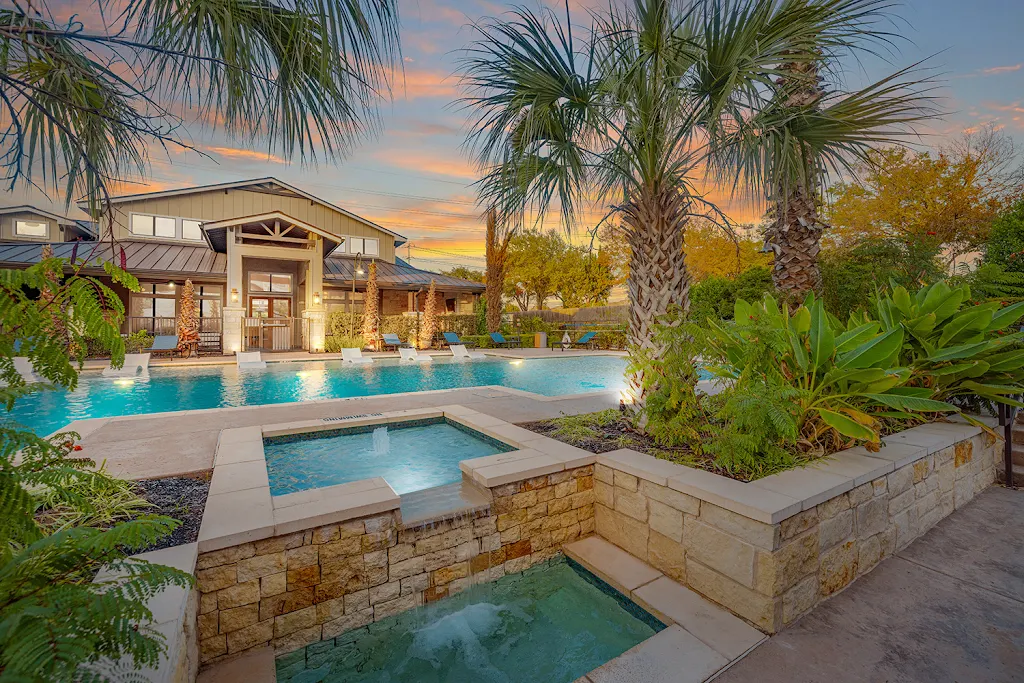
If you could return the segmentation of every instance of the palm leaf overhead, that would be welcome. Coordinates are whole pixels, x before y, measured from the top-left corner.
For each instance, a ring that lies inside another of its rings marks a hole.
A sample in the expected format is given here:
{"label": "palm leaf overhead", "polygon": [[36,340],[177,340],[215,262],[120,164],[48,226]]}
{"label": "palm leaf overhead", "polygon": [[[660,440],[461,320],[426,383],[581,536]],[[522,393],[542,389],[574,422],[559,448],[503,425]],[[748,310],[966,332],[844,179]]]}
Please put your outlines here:
{"label": "palm leaf overhead", "polygon": [[80,196],[101,197],[111,182],[146,171],[150,151],[164,147],[191,147],[180,126],[192,116],[255,146],[306,162],[331,159],[344,155],[359,138],[376,126],[376,102],[387,93],[398,52],[398,18],[395,0],[129,0],[125,3],[97,0],[104,26],[85,28],[75,16],[65,23],[56,20],[44,1],[0,10],[0,119],[5,127],[0,157],[10,187],[23,181],[62,192],[69,202]]}
{"label": "palm leaf overhead", "polygon": [[[629,340],[633,348],[660,354],[654,324],[674,306],[687,309],[690,279],[684,255],[685,228],[692,217],[717,213],[694,186],[709,167],[722,176],[747,179],[750,164],[765,166],[771,156],[754,145],[763,121],[792,120],[792,114],[775,112],[773,101],[787,64],[816,64],[823,54],[837,54],[859,40],[853,25],[870,26],[885,3],[871,0],[635,0],[591,14],[592,26],[584,31],[551,11],[538,14],[524,7],[476,25],[477,39],[465,52],[461,64],[463,103],[471,112],[471,131],[466,145],[486,172],[479,185],[482,204],[497,207],[504,221],[538,220],[557,208],[566,227],[576,224],[587,208],[615,212],[623,224],[632,254],[629,280],[630,318]],[[641,377],[630,377],[633,399],[641,403],[646,390]],[[825,125],[810,120],[798,133],[809,140]],[[842,125],[854,114],[839,108],[829,124]],[[876,42],[885,43],[888,35],[876,30]]]}

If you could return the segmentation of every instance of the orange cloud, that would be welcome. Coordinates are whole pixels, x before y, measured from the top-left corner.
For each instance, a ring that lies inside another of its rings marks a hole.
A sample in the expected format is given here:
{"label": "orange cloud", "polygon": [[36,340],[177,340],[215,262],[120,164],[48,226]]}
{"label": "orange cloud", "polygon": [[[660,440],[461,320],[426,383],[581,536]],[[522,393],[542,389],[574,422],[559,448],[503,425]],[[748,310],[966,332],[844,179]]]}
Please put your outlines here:
{"label": "orange cloud", "polygon": [[374,157],[383,162],[395,167],[413,170],[419,173],[427,173],[463,179],[471,182],[479,179],[479,173],[474,165],[459,157],[451,158],[446,158],[428,151],[418,152],[394,149],[377,152]]}
{"label": "orange cloud", "polygon": [[205,146],[204,150],[215,155],[229,158],[250,160],[275,163],[286,163],[284,159],[271,154],[252,150],[227,147]]}
{"label": "orange cloud", "polygon": [[991,75],[1018,71],[1024,68],[1024,63],[1017,63],[1019,64],[1012,65],[998,66],[980,70],[982,74]]}
{"label": "orange cloud", "polygon": [[392,82],[396,95],[403,95],[406,100],[441,97],[452,99],[458,96],[457,79],[442,72],[415,68],[406,68],[402,71],[392,73]]}

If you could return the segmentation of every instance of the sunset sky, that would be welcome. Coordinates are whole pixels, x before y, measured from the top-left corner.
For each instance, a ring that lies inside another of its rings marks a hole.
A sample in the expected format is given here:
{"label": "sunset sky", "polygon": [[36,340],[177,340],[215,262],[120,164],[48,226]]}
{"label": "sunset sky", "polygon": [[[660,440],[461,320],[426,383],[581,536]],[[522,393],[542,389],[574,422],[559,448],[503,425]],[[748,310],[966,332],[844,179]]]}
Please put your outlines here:
{"label": "sunset sky", "polygon": [[[336,165],[306,168],[267,156],[266,148],[248,147],[195,125],[188,126],[192,144],[211,158],[194,153],[153,153],[151,174],[130,187],[141,192],[273,175],[409,237],[412,251],[402,248],[400,255],[419,267],[436,270],[456,264],[483,267],[482,226],[470,184],[477,176],[462,152],[464,114],[453,103],[458,94],[453,76],[458,50],[474,37],[468,22],[505,11],[508,6],[489,0],[399,0],[405,77],[396,83],[394,101],[382,106],[383,130],[376,139],[367,141],[346,160]],[[846,75],[851,86],[862,85],[892,70],[924,59],[941,77],[942,106],[950,113],[931,127],[923,145],[934,145],[973,126],[992,121],[1024,143],[1024,49],[1021,42],[1024,25],[1024,1],[1015,0],[908,0],[902,10],[898,33],[907,39],[892,64],[873,58],[851,67]],[[62,197],[55,204],[33,193],[21,191],[0,196],[0,205],[32,203],[62,212]],[[757,220],[758,209],[743,202],[724,201],[723,206],[735,221]],[[88,17],[96,14],[88,0],[62,1],[62,8]],[[585,17],[577,0],[571,0],[577,20]]]}

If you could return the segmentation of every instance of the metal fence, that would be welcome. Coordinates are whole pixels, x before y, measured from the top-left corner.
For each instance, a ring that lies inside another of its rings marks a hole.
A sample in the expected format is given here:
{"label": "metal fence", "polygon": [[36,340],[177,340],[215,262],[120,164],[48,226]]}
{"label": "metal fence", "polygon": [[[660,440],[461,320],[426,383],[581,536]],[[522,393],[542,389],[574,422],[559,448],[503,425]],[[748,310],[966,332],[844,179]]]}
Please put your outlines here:
{"label": "metal fence", "polygon": [[309,350],[308,331],[308,320],[303,318],[279,318],[245,317],[242,321],[242,351],[261,350],[268,351]]}
{"label": "metal fence", "polygon": [[[162,335],[177,336],[177,319],[173,317],[148,317],[132,316],[127,319],[129,335],[143,330],[153,336]],[[219,353],[222,349],[222,319],[219,317],[199,318],[200,326],[200,335],[199,352],[204,353]]]}

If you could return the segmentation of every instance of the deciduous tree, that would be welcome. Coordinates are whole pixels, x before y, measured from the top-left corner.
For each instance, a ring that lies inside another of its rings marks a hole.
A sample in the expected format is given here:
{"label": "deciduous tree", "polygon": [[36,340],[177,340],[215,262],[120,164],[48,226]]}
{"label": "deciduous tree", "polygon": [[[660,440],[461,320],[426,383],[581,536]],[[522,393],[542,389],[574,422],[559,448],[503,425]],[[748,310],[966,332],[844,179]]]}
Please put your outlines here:
{"label": "deciduous tree", "polygon": [[733,277],[754,266],[771,266],[772,254],[763,252],[763,241],[754,237],[747,229],[737,235],[735,240],[722,229],[708,221],[695,221],[693,226],[687,230],[685,251],[696,281],[701,281],[710,276]]}
{"label": "deciduous tree", "polygon": [[567,249],[566,243],[557,233],[532,230],[514,235],[509,242],[504,289],[516,302],[522,311],[530,308],[531,298],[537,310],[543,310],[546,299],[554,293],[562,265],[560,261]]}
{"label": "deciduous tree", "polygon": [[614,279],[608,256],[604,251],[592,252],[582,247],[566,245],[566,249],[558,258],[555,273],[554,295],[560,300],[563,307],[574,308],[597,305],[606,302],[614,284]]}

